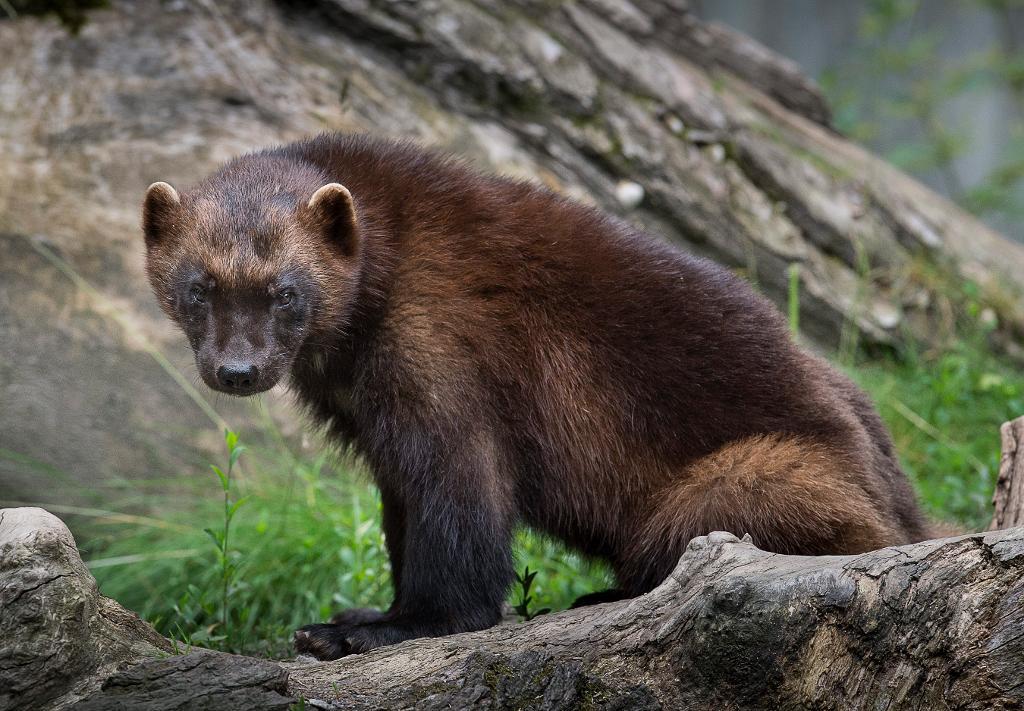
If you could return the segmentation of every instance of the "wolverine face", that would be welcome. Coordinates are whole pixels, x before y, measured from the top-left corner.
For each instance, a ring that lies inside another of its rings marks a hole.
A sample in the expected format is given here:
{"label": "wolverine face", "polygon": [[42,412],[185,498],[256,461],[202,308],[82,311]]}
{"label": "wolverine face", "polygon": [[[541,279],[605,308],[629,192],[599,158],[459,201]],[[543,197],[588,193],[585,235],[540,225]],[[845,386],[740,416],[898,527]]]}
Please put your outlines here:
{"label": "wolverine face", "polygon": [[314,304],[320,301],[315,283],[297,267],[256,283],[241,284],[235,279],[218,278],[216,268],[196,262],[183,264],[172,277],[173,317],[185,332],[193,349],[199,373],[207,385],[216,390],[242,396],[264,391],[274,386],[287,372],[309,329]]}
{"label": "wolverine face", "polygon": [[343,186],[332,183],[310,190],[311,179],[269,182],[260,172],[232,169],[228,168],[192,192],[180,194],[167,183],[154,183],[147,192],[142,219],[147,245],[147,272],[164,311],[183,329],[193,349],[199,374],[210,388],[241,397],[262,392],[276,385],[290,370],[303,344],[320,333],[341,329],[356,280],[356,222],[351,196]]}

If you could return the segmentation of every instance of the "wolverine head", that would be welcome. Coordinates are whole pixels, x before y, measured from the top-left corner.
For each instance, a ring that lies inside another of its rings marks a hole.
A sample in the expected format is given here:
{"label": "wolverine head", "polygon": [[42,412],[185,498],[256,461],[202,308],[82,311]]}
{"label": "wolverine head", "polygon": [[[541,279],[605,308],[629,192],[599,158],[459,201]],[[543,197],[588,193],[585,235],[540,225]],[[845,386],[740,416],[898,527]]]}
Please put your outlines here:
{"label": "wolverine head", "polygon": [[344,186],[328,181],[313,168],[262,155],[238,159],[195,188],[181,193],[164,181],[149,186],[142,208],[149,280],[165,312],[183,329],[192,347],[200,375],[209,387],[233,395],[251,395],[271,388],[287,374],[302,346],[318,336],[342,328],[358,281],[359,229],[353,198]]}

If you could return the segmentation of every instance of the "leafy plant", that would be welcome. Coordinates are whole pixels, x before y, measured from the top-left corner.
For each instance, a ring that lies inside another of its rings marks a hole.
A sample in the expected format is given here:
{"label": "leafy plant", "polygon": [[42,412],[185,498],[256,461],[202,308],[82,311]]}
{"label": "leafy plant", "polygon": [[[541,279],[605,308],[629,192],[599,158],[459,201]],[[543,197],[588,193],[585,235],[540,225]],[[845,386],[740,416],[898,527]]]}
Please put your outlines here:
{"label": "leafy plant", "polygon": [[529,621],[540,615],[546,614],[551,612],[551,608],[546,607],[538,610],[531,610],[530,605],[533,599],[530,594],[530,590],[537,573],[536,571],[531,572],[529,566],[526,566],[522,575],[516,574],[516,580],[520,590],[519,602],[513,608],[523,621]]}
{"label": "leafy plant", "polygon": [[232,500],[232,475],[236,465],[245,448],[238,443],[238,434],[225,428],[224,437],[228,453],[228,464],[226,472],[216,465],[210,464],[211,468],[220,480],[223,493],[223,528],[219,531],[215,531],[211,528],[204,529],[216,547],[221,573],[221,603],[220,607],[221,617],[221,634],[227,637],[230,633],[229,618],[229,594],[238,572],[237,566],[232,560],[232,552],[229,547],[229,537],[231,524],[238,510],[247,500],[243,497]]}
{"label": "leafy plant", "polygon": [[1019,371],[987,352],[982,342],[968,339],[941,353],[920,353],[912,350],[881,360],[863,363],[850,373],[873,397],[892,434],[904,468],[910,476],[927,511],[935,517],[958,521],[971,530],[982,530],[991,518],[991,496],[999,464],[999,424],[1024,413],[1024,379]]}

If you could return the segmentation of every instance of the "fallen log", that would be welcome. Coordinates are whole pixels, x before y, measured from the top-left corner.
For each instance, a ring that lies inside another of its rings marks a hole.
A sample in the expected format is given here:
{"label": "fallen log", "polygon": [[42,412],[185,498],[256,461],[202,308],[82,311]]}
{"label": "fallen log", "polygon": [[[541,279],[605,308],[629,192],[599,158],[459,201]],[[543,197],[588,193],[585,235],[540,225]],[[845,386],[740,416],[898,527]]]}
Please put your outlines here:
{"label": "fallen log", "polygon": [[1024,528],[923,542],[854,556],[802,557],[766,553],[726,532],[694,539],[671,576],[653,592],[636,599],[554,614],[521,624],[507,624],[481,632],[414,641],[333,662],[261,660],[201,650],[178,650],[135,616],[99,594],[64,523],[41,509],[0,509],[0,708],[153,709],[283,709],[300,700],[309,708],[672,708],[703,709],[742,708],[1019,708],[1024,702]]}

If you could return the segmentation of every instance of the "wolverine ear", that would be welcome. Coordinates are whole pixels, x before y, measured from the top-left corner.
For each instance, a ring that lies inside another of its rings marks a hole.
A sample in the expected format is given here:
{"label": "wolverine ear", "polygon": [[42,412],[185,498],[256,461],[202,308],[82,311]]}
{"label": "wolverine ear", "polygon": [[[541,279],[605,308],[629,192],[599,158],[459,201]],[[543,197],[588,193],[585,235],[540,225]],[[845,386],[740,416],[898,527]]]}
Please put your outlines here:
{"label": "wolverine ear", "polygon": [[354,255],[358,247],[358,226],[353,198],[348,189],[339,183],[328,183],[315,191],[307,204],[307,208],[317,228],[321,230],[328,241],[335,245],[347,256]]}
{"label": "wolverine ear", "polygon": [[143,204],[143,214],[142,223],[147,247],[151,247],[158,243],[165,235],[167,227],[172,223],[180,204],[180,197],[177,191],[172,186],[165,182],[155,182],[148,187]]}

